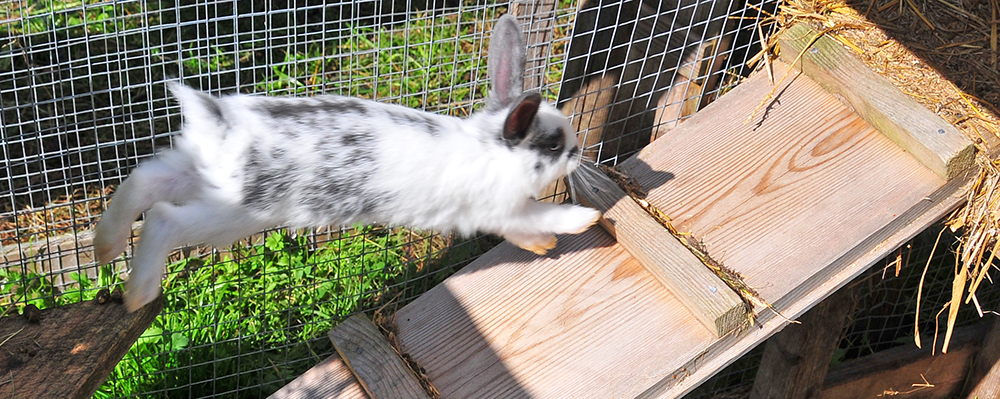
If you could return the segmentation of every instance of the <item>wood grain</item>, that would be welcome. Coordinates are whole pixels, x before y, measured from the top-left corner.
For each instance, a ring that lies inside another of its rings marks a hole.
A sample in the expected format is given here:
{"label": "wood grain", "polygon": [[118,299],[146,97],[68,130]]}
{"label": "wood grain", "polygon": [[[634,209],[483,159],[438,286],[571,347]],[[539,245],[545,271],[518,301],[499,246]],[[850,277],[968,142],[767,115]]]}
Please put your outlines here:
{"label": "wood grain", "polygon": [[695,357],[715,338],[713,333],[702,327],[681,303],[603,231],[595,227],[580,235],[559,236],[559,245],[550,256],[540,257],[505,242],[395,314],[401,346],[424,368],[444,398],[505,397],[562,398],[588,398],[633,397],[655,381],[677,377],[671,367],[663,367],[673,361]]}
{"label": "wood grain", "polygon": [[268,397],[268,399],[369,399],[363,389],[346,364],[337,354],[333,354],[292,381]]}
{"label": "wood grain", "polygon": [[618,243],[681,301],[704,326],[718,336],[724,336],[748,322],[747,311],[741,298],[713,273],[666,229],[637,204],[615,183],[591,164],[584,164],[579,167],[571,177],[571,181],[582,204],[598,209],[604,214],[599,223],[610,234],[615,237]]}
{"label": "wood grain", "polygon": [[329,332],[329,336],[341,358],[357,379],[369,397],[373,399],[384,399],[429,398],[404,362],[388,343],[377,327],[361,313],[345,320]]}
{"label": "wood grain", "polygon": [[[968,184],[962,178],[946,182],[849,111],[841,102],[804,76],[788,80],[777,90],[778,98],[749,123],[743,123],[771,88],[765,76],[756,75],[641,152],[626,170],[651,192],[647,199],[674,219],[675,227],[688,229],[705,242],[711,255],[746,276],[746,280],[788,317],[797,317],[896,247],[962,203]],[[539,257],[504,243],[396,313],[398,337],[404,351],[421,364],[443,397],[679,397],[781,328],[785,321],[768,312],[759,313],[758,328],[720,338],[703,328],[681,302],[599,228],[578,235],[562,236],[551,256]]]}
{"label": "wood grain", "polygon": [[[742,83],[734,91],[711,105],[722,112],[700,113],[678,128],[680,133],[659,139],[620,167],[649,191],[647,200],[672,218],[675,229],[690,233],[705,244],[710,255],[736,271],[769,302],[776,301],[925,197],[945,182],[859,118],[819,86],[802,75],[787,80],[779,91],[779,97],[747,124],[747,118],[771,89],[765,76]],[[787,66],[775,61],[776,75],[780,75]]]}
{"label": "wood grain", "polygon": [[41,310],[39,323],[28,323],[20,314],[0,318],[0,341],[4,341],[0,353],[0,397],[35,398],[90,398],[138,338],[151,324],[160,311],[163,302],[157,300],[131,314],[122,305],[112,302],[101,304],[91,301]]}
{"label": "wood grain", "polygon": [[820,33],[803,24],[799,24],[791,27],[779,37],[781,50],[780,57],[791,64],[801,53],[801,70],[827,90],[840,98],[868,122],[940,176],[951,179],[973,167],[975,149],[971,141],[956,128],[928,110],[880,76],[859,60],[843,46],[823,34],[803,53],[810,41]]}

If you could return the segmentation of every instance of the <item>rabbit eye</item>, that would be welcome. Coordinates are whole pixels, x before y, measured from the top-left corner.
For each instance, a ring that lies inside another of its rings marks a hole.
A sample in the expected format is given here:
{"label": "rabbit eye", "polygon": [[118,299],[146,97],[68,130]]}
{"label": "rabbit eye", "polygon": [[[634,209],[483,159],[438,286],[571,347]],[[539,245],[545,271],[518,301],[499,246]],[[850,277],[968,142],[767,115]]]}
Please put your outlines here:
{"label": "rabbit eye", "polygon": [[563,144],[561,143],[555,143],[549,147],[548,150],[554,152],[560,151],[563,147]]}

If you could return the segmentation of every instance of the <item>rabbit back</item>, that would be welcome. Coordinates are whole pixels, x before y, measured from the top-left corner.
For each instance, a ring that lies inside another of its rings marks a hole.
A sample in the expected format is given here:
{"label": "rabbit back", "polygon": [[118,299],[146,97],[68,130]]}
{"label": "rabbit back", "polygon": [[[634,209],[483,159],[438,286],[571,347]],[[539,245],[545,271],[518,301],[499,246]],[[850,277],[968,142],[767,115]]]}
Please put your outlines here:
{"label": "rabbit back", "polygon": [[519,154],[497,139],[499,131],[484,126],[501,126],[503,113],[487,113],[475,121],[422,112],[404,107],[339,96],[292,98],[237,96],[215,98],[185,87],[180,95],[186,123],[176,148],[189,156],[204,184],[204,200],[245,209],[247,214],[268,224],[306,227],[331,224],[384,223],[470,234],[481,228],[482,221],[499,218],[537,191],[528,177],[534,172],[532,154]]}

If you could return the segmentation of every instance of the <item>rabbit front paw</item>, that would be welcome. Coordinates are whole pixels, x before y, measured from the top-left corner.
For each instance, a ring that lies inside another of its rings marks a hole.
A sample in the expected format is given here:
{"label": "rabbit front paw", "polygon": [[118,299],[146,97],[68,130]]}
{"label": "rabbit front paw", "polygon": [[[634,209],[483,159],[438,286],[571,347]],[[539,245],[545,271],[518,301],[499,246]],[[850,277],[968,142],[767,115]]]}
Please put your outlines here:
{"label": "rabbit front paw", "polygon": [[595,209],[575,205],[571,206],[561,206],[562,211],[558,221],[555,225],[554,232],[558,234],[578,234],[583,232],[596,223],[601,218],[601,213]]}
{"label": "rabbit front paw", "polygon": [[555,248],[557,241],[556,237],[551,234],[526,234],[510,233],[503,236],[513,244],[521,248],[539,255],[545,255],[548,250]]}

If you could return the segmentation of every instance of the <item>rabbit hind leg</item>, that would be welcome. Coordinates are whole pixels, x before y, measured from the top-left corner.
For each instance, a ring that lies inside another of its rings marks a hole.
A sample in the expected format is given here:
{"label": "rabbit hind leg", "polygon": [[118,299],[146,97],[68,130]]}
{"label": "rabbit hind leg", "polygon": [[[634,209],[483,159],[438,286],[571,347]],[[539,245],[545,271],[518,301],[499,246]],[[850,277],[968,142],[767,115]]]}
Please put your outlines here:
{"label": "rabbit hind leg", "polygon": [[102,215],[95,231],[94,246],[95,257],[99,264],[107,264],[124,251],[127,245],[132,223],[138,218],[141,213],[151,208],[154,203],[163,201],[177,203],[185,202],[198,194],[201,181],[193,169],[177,166],[178,162],[172,162],[168,159],[157,159],[144,163],[132,172],[128,178],[117,189],[110,205]]}
{"label": "rabbit hind leg", "polygon": [[143,227],[139,243],[131,263],[131,269],[126,286],[125,303],[130,311],[135,311],[159,296],[165,268],[165,260],[173,249],[182,245],[208,243],[219,245],[226,245],[238,239],[270,226],[252,217],[239,208],[228,207],[201,201],[197,201],[184,205],[178,206],[163,202],[156,203],[147,214],[147,220]]}

